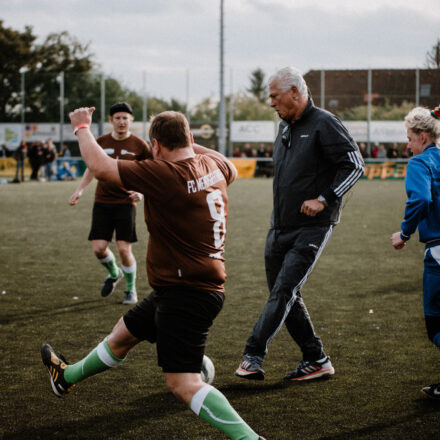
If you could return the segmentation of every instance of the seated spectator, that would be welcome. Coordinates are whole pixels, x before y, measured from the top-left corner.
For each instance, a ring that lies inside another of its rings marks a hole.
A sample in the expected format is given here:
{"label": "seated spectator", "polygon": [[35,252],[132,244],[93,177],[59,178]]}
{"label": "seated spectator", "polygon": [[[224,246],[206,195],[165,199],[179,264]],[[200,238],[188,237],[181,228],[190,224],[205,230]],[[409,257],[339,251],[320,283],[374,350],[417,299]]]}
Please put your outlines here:
{"label": "seated spectator", "polygon": [[70,168],[69,162],[68,161],[64,161],[59,168],[56,176],[56,180],[65,181],[75,180],[75,177],[73,173]]}
{"label": "seated spectator", "polygon": [[380,144],[378,148],[377,155],[376,157],[379,159],[383,159],[386,158],[386,150],[384,145],[382,144]]}
{"label": "seated spectator", "polygon": [[260,144],[260,145],[257,152],[258,157],[266,157],[266,150],[264,146],[264,144]]}
{"label": "seated spectator", "polygon": [[70,158],[71,156],[71,152],[69,148],[66,144],[64,144],[62,150],[60,154],[60,156],[66,158]]}
{"label": "seated spectator", "polygon": [[241,153],[239,147],[236,147],[233,152],[233,157],[241,157]]}
{"label": "seated spectator", "polygon": [[252,155],[251,147],[249,143],[246,143],[244,146],[243,152],[245,157],[251,157]]}
{"label": "seated spectator", "polygon": [[401,153],[401,157],[404,158],[409,158],[410,156],[408,149],[408,144],[405,144],[402,149]]}
{"label": "seated spectator", "polygon": [[399,157],[399,153],[397,143],[394,143],[387,151],[387,155],[386,153],[387,158],[390,158],[395,159]]}
{"label": "seated spectator", "polygon": [[366,144],[362,142],[359,145],[360,152],[363,158],[368,158],[369,156]]}

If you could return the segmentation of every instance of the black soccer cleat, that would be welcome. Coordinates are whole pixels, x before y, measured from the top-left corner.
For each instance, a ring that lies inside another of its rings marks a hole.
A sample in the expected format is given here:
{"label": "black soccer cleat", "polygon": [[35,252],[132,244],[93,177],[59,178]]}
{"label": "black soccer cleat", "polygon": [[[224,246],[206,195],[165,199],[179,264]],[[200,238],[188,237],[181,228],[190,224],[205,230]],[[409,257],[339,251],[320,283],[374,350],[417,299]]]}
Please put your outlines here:
{"label": "black soccer cleat", "polygon": [[109,274],[105,280],[101,290],[101,296],[104,297],[110,296],[114,291],[117,284],[122,278],[123,274],[122,270],[119,269],[119,273],[117,277],[113,279]]}
{"label": "black soccer cleat", "polygon": [[302,360],[296,369],[284,377],[285,380],[294,381],[299,381],[310,380],[320,378],[324,378],[334,374],[335,371],[328,356],[322,362],[314,361],[306,361]]}
{"label": "black soccer cleat", "polygon": [[435,384],[422,388],[421,392],[424,396],[435,400],[440,400],[440,383],[436,384]]}
{"label": "black soccer cleat", "polygon": [[66,363],[64,359],[60,359],[55,353],[52,348],[49,344],[43,344],[41,350],[41,354],[43,363],[46,367],[49,373],[50,377],[51,386],[53,391],[57,397],[61,397],[65,394],[69,393],[75,386],[75,384],[70,384],[65,381],[64,376],[64,371],[66,367]]}
{"label": "black soccer cleat", "polygon": [[263,360],[260,356],[255,355],[251,355],[245,354],[243,359],[239,366],[235,372],[235,375],[239,377],[244,378],[251,380],[264,380],[265,374],[261,364]]}

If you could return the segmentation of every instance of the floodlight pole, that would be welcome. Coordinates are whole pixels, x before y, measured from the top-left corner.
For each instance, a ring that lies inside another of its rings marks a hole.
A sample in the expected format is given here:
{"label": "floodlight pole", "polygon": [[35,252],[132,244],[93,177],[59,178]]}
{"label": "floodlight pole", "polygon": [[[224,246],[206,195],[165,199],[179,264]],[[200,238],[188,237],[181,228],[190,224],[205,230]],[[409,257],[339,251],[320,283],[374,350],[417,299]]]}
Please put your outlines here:
{"label": "floodlight pole", "polygon": [[188,67],[186,70],[186,118],[188,122],[189,125],[190,123],[190,107],[189,103],[190,97],[190,75]]}
{"label": "floodlight pole", "polygon": [[61,72],[59,77],[60,79],[60,139],[60,152],[62,151],[64,142],[64,135],[63,131],[64,125],[64,72]]}
{"label": "floodlight pole", "polygon": [[142,111],[143,131],[143,138],[145,141],[148,137],[146,128],[147,118],[147,102],[146,81],[146,71],[143,71],[143,106]]}
{"label": "floodlight pole", "polygon": [[371,155],[371,123],[372,101],[372,70],[368,68],[367,79],[367,93],[368,97],[367,108],[367,147],[369,155]]}
{"label": "floodlight pole", "polygon": [[105,105],[105,77],[103,73],[101,76],[101,121],[100,126],[98,132],[100,137],[103,134],[104,130],[104,125],[106,112]]}
{"label": "floodlight pole", "polygon": [[224,86],[224,16],[224,1],[220,0],[220,94],[219,117],[219,151],[221,154],[225,154],[225,138],[226,124],[225,109]]}
{"label": "floodlight pole", "polygon": [[25,136],[25,77],[26,69],[22,67],[21,72],[21,140],[24,140]]}

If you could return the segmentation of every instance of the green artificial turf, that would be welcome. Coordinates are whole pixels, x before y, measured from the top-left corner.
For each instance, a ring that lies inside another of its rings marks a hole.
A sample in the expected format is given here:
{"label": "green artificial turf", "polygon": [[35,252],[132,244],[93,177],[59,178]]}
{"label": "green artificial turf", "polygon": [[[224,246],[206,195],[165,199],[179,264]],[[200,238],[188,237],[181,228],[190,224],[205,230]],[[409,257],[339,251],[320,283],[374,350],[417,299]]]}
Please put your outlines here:
{"label": "green artificial turf", "polygon": [[[283,374],[295,368],[301,358],[300,351],[283,328],[273,341],[265,360],[266,381],[253,383],[235,377],[234,372],[240,361],[244,344],[264,305],[267,295],[263,254],[271,208],[272,180],[264,179],[241,179],[230,187],[229,228],[226,245],[228,279],[225,306],[211,329],[206,352],[216,365],[215,386],[219,388],[248,423],[268,440],[322,439],[434,439],[439,437],[440,403],[421,398],[420,387],[440,381],[440,354],[427,339],[422,308],[423,245],[414,237],[404,250],[397,252],[391,246],[389,236],[399,229],[405,201],[403,181],[360,181],[346,199],[341,222],[301,293],[318,332],[337,372],[331,379],[299,384],[282,382]],[[91,219],[93,184],[76,207],[69,207],[68,200],[79,182],[40,183],[0,186],[0,390],[0,435],[5,439],[116,439],[188,440],[225,439],[223,435],[199,419],[168,391],[156,361],[155,347],[145,343],[136,346],[121,367],[88,379],[61,400],[51,392],[47,373],[41,362],[40,349],[42,342],[48,342],[73,363],[83,357],[107,335],[127,307],[122,305],[123,282],[112,296],[102,299],[99,292],[106,273],[94,256],[87,238]],[[142,212],[138,209],[138,242],[133,248],[138,264],[138,291],[142,299],[149,291],[144,262],[147,237]]]}

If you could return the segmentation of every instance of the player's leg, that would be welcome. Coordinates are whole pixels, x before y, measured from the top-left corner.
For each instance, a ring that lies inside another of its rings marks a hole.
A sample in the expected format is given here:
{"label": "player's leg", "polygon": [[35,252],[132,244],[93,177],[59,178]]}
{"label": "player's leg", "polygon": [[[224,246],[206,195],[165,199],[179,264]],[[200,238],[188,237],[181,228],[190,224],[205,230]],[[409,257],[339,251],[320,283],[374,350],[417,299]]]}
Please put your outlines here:
{"label": "player's leg", "polygon": [[[245,348],[243,353],[244,357],[235,373],[237,376],[254,380],[264,380],[265,374],[262,364],[265,353],[265,342],[259,342],[262,338],[260,334],[263,328],[270,324],[269,308],[272,308],[272,303],[269,307],[269,302],[273,303],[274,299],[270,295],[264,309],[246,342]],[[266,277],[270,293],[273,288],[284,261],[285,250],[278,245],[278,232],[273,229],[269,229],[266,239],[265,250],[265,261]],[[269,318],[265,324],[265,317]],[[285,313],[281,308],[280,313]],[[270,333],[274,332],[271,329]]]}
{"label": "player's leg", "polygon": [[101,342],[85,357],[78,362],[71,365],[66,364],[63,358],[57,356],[49,344],[43,344],[41,351],[43,363],[47,368],[50,374],[52,388],[55,394],[59,397],[71,391],[75,384],[91,376],[104,371],[110,368],[117,367],[125,358],[130,349],[140,341],[129,332],[122,318],[121,318],[115,326],[109,336]]}
{"label": "player's leg", "polygon": [[326,377],[334,374],[334,369],[329,358],[324,351],[322,341],[315,333],[314,327],[307,309],[302,299],[300,290],[310,274],[319,257],[329,240],[332,233],[333,227],[322,227],[302,228],[296,247],[298,255],[298,261],[301,261],[304,266],[296,270],[303,275],[300,282],[294,286],[294,290],[296,294],[296,298],[286,317],[285,322],[286,327],[289,333],[301,349],[303,355],[303,359],[295,370],[285,376],[285,380],[290,380],[297,381],[315,379],[321,377]]}
{"label": "player's leg", "polygon": [[213,386],[203,383],[199,373],[165,373],[166,383],[175,396],[187,404],[195,414],[212,426],[223,432],[231,439],[250,440],[256,440],[260,437],[246,423],[233,408],[225,396]]}
{"label": "player's leg", "polygon": [[125,294],[123,304],[134,304],[138,301],[136,289],[136,276],[137,268],[136,261],[132,252],[132,243],[137,242],[136,225],[136,206],[129,204],[125,204],[119,206],[117,211],[114,212],[114,217],[116,236],[117,245],[122,265],[122,269],[125,279]]}
{"label": "player's leg", "polygon": [[[425,322],[428,336],[430,340],[436,347],[440,348],[440,246],[428,247],[425,253],[425,259],[424,264],[425,268],[423,278],[423,302],[425,318]],[[423,388],[421,390],[424,395],[435,400],[440,400],[440,382]]]}
{"label": "player's leg", "polygon": [[91,228],[88,239],[92,244],[92,248],[95,255],[103,266],[107,269],[108,273],[101,290],[101,296],[105,297],[111,295],[119,281],[123,276],[122,270],[117,265],[115,256],[109,247],[113,235],[114,227],[114,222],[112,214],[114,207],[112,206],[95,203],[93,207],[92,222]]}
{"label": "player's leg", "polygon": [[224,395],[213,387],[202,382],[200,374],[208,331],[214,319],[221,310],[225,295],[218,293],[177,287],[161,289],[158,293],[156,314],[158,363],[163,369],[168,387],[177,397],[185,402],[201,418],[233,439],[259,439],[258,435],[245,423],[232,407]]}
{"label": "player's leg", "polygon": [[121,261],[121,265],[125,280],[125,294],[123,304],[134,304],[138,302],[136,286],[137,265],[136,261],[132,252],[132,247],[130,242],[119,240],[117,243],[118,250],[120,257]]}

